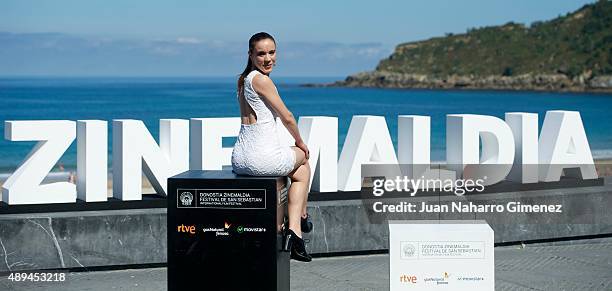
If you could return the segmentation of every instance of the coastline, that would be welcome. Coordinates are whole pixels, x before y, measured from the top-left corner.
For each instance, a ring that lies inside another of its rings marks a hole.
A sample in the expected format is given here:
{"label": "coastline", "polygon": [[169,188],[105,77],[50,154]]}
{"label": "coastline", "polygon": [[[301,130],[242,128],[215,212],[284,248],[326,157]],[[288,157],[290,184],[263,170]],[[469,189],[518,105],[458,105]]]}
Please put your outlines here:
{"label": "coastline", "polygon": [[491,75],[482,77],[470,75],[469,76],[453,75],[438,77],[420,74],[407,74],[384,71],[373,71],[371,72],[363,72],[348,76],[345,80],[323,84],[303,83],[303,87],[338,87],[361,88],[418,89],[457,90],[490,90],[503,91],[574,92],[603,93],[608,94],[612,93],[612,75],[605,75],[593,77],[586,75],[580,75],[572,78],[563,74],[525,74],[514,76]]}

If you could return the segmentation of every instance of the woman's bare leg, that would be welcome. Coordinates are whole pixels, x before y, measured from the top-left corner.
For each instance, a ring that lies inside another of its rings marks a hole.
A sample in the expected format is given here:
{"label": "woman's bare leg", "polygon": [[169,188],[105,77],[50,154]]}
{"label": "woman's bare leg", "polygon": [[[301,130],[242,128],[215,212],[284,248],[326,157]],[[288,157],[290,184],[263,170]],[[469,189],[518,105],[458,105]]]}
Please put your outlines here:
{"label": "woman's bare leg", "polygon": [[[308,196],[310,188],[308,187],[305,193],[304,198],[303,206],[301,214],[301,218],[304,218],[304,220],[307,216],[307,206]],[[309,165],[307,162],[306,165],[308,165],[310,171],[310,169]],[[310,175],[310,173],[308,174]],[[310,178],[310,176],[308,177]],[[308,184],[310,184],[309,182]]]}
{"label": "woman's bare leg", "polygon": [[302,237],[301,226],[301,222],[300,220],[306,207],[310,176],[310,168],[308,162],[305,158],[304,152],[300,149],[296,147],[292,147],[296,155],[296,168],[288,175],[291,180],[291,185],[288,192],[289,200],[288,198],[289,228],[299,236]]}

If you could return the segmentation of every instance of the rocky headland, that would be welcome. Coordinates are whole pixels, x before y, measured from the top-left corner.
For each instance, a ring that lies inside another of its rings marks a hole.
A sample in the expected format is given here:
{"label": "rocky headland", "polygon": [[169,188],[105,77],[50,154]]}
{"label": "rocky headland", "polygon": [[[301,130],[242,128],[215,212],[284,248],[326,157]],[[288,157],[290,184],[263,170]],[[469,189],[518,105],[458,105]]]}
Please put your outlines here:
{"label": "rocky headland", "polygon": [[538,21],[531,23],[528,27],[523,24],[510,22],[503,25],[468,29],[464,34],[451,34],[426,40],[399,44],[388,58],[381,60],[375,70],[351,75],[344,80],[329,84],[307,84],[307,86],[331,86],[397,88],[458,89],[525,90],[612,92],[612,1],[602,0],[595,3],[588,4],[575,11],[548,21]]}

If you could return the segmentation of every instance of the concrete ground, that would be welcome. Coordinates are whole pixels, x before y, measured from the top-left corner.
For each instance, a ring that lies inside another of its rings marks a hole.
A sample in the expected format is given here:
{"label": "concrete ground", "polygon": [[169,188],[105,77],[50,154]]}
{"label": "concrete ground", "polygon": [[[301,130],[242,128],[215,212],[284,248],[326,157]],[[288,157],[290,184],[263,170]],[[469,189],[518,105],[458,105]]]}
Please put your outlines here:
{"label": "concrete ground", "polygon": [[[612,290],[612,238],[599,239],[495,248],[496,290]],[[291,262],[291,290],[388,290],[388,254],[374,255],[315,258],[312,263]],[[152,268],[148,269],[133,269],[110,271],[78,272],[67,273],[65,282],[55,282],[37,283],[11,282],[6,275],[0,278],[0,290],[166,290],[167,268]]]}

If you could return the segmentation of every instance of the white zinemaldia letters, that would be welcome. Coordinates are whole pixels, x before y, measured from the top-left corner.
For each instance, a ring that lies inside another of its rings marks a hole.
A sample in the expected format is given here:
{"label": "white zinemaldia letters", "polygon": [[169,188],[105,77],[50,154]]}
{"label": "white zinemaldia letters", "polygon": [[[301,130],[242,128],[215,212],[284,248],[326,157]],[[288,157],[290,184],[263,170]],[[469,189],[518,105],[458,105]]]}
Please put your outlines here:
{"label": "white zinemaldia letters", "polygon": [[146,175],[157,193],[166,195],[167,178],[187,170],[189,166],[189,121],[177,119],[160,119],[160,144],[158,145],[141,120],[123,120],[113,120],[113,189],[114,197],[123,200],[142,200],[142,171]]}
{"label": "white zinemaldia letters", "polygon": [[546,182],[559,181],[561,175],[564,169],[567,176],[580,177],[583,179],[595,179],[598,177],[585,132],[579,112],[575,111],[547,111],[540,136],[539,141],[539,147],[540,181]]}
{"label": "white zinemaldia letters", "polygon": [[456,177],[455,172],[443,169],[438,169],[432,170],[430,167],[430,130],[431,122],[429,116],[407,115],[400,115],[398,118],[398,160],[401,168],[401,174],[412,179],[428,179],[432,178],[443,179],[449,179],[454,180]]}
{"label": "white zinemaldia letters", "polygon": [[447,163],[451,169],[456,171],[458,177],[484,179],[484,185],[494,184],[504,179],[510,171],[514,160],[514,139],[511,129],[503,120],[492,116],[465,114],[452,114],[447,116]]}
{"label": "white zinemaldia letters", "polygon": [[43,180],[74,140],[76,132],[75,122],[66,120],[42,120],[38,121],[5,121],[5,139],[12,141],[39,141],[18,168],[4,183],[2,187],[2,200],[10,205],[23,204],[71,203],[76,201],[76,186],[69,182],[58,182],[40,185]]}
{"label": "white zinemaldia letters", "polygon": [[507,178],[508,180],[523,183],[536,183],[539,181],[538,166],[538,114],[533,113],[511,112],[505,114],[505,121],[510,127],[512,131],[515,143],[515,154],[513,166]]}
{"label": "white zinemaldia letters", "polygon": [[107,201],[107,187],[108,179],[107,175],[108,153],[108,129],[107,121],[97,120],[77,120],[77,197],[81,200],[88,202],[92,202]]}
{"label": "white zinemaldia letters", "polygon": [[232,148],[223,148],[222,143],[223,137],[234,137],[238,135],[241,127],[241,121],[239,117],[232,117],[230,118],[192,118],[190,126],[191,136],[190,151],[191,149],[190,166],[190,170],[222,170],[223,165],[231,165],[231,160]]}
{"label": "white zinemaldia letters", "polygon": [[404,115],[400,115],[398,118],[398,160],[400,164],[405,164],[430,165],[430,116]]}
{"label": "white zinemaldia letters", "polygon": [[[301,116],[298,122],[298,129],[303,140],[307,144],[310,155],[308,162],[311,169],[311,176],[310,181],[312,190],[320,192],[337,192],[337,166],[338,156],[337,152],[338,144],[338,124],[337,117],[315,116]],[[276,118],[277,132],[281,146],[295,146],[295,140],[281,121],[279,117]]]}
{"label": "white zinemaldia letters", "polygon": [[[280,117],[276,117],[276,127],[277,135],[279,139],[281,146],[295,146],[295,140],[291,135],[285,126],[282,122]],[[298,125],[299,127],[299,123],[298,121]]]}
{"label": "white zinemaldia letters", "polygon": [[338,188],[337,186],[338,160],[338,119],[334,117],[315,116],[317,117],[300,117],[298,122],[300,134],[308,147],[310,156],[308,161],[311,169],[311,189],[320,192],[336,192]]}
{"label": "white zinemaldia letters", "polygon": [[353,116],[338,163],[338,188],[342,191],[359,191],[361,188],[361,164],[397,164],[397,158],[384,116],[372,116],[362,115],[360,116]]}

